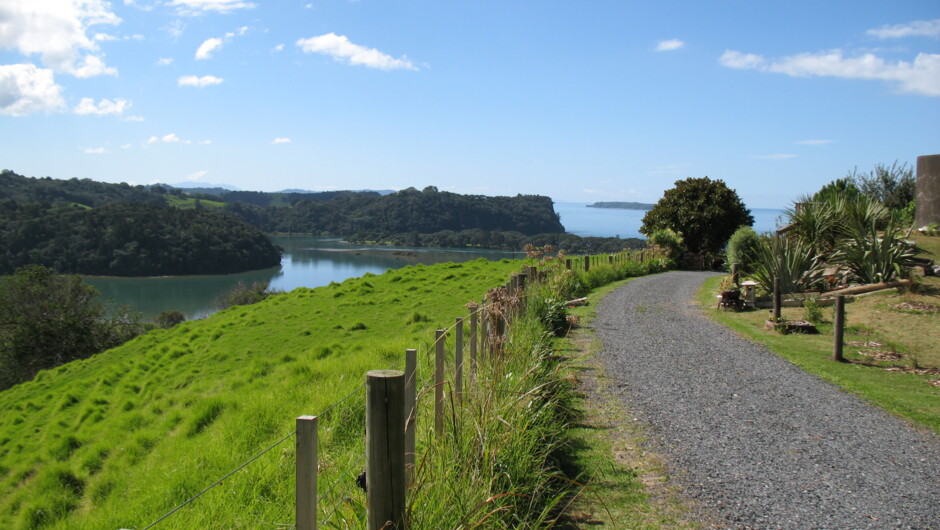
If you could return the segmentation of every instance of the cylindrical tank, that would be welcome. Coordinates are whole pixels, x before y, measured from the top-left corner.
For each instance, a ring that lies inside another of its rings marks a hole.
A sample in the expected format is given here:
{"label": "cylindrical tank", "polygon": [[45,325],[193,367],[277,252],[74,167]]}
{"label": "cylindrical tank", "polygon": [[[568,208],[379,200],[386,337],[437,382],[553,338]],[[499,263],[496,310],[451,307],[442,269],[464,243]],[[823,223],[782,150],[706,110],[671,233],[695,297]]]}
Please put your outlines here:
{"label": "cylindrical tank", "polygon": [[916,197],[916,206],[915,225],[919,227],[936,223],[940,223],[940,154],[920,156],[917,158]]}

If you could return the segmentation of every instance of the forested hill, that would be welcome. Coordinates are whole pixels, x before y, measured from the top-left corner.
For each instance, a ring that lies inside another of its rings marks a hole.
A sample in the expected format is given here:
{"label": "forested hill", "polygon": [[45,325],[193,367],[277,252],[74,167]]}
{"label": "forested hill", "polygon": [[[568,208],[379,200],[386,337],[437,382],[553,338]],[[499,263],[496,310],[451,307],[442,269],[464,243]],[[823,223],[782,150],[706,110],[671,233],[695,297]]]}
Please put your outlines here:
{"label": "forested hill", "polygon": [[15,203],[21,205],[32,203],[44,204],[47,206],[63,204],[77,204],[90,207],[95,207],[114,202],[135,202],[165,205],[167,202],[164,196],[143,186],[132,186],[126,183],[116,184],[99,182],[88,179],[75,179],[63,180],[46,177],[42,178],[27,178],[9,170],[1,170],[0,175],[0,201]]}
{"label": "forested hill", "polygon": [[361,194],[338,196],[331,201],[319,202],[301,199],[288,208],[263,208],[241,203],[226,204],[225,211],[269,232],[303,232],[380,240],[391,234],[419,233],[426,234],[446,230],[457,231],[475,229],[490,231],[514,231],[529,235],[553,233],[564,233],[550,197],[533,195],[518,195],[514,197],[492,197],[441,192],[436,187],[428,187],[421,191],[411,188],[387,195]]}
{"label": "forested hill", "polygon": [[113,203],[92,209],[75,206],[56,206],[47,209],[36,203],[22,206],[8,200],[0,202],[0,238],[4,243],[0,249],[0,274],[9,274],[18,267],[30,264],[44,265],[58,272],[127,276],[218,274],[239,272],[277,266],[280,262],[280,251],[265,234],[243,222],[220,213],[197,210],[188,210],[138,203]]}

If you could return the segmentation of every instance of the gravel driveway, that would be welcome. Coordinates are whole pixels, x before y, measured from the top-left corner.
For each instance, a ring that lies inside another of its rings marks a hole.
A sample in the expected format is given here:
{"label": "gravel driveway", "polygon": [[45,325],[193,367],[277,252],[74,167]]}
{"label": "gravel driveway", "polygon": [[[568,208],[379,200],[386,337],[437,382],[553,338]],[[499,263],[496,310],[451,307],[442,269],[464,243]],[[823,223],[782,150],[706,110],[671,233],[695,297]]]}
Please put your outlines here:
{"label": "gravel driveway", "polygon": [[699,286],[712,273],[674,272],[636,279],[603,300],[593,325],[604,345],[601,357],[609,376],[621,380],[622,397],[639,418],[650,426],[656,449],[665,454],[670,474],[716,526],[738,528],[940,528],[940,437],[920,430],[803,371],[765,349],[704,318],[692,301]]}

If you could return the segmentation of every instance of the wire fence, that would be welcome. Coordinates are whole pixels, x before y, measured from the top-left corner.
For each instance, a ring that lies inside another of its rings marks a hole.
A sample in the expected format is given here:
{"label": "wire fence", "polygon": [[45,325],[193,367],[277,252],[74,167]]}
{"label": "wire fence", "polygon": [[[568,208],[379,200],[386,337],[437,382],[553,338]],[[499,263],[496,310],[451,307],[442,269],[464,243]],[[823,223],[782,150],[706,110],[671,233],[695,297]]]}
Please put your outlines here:
{"label": "wire fence", "polygon": [[[340,399],[329,405],[318,415],[322,436],[318,436],[316,481],[328,485],[317,493],[317,519],[319,527],[345,528],[364,525],[366,514],[365,469],[366,461],[365,440],[365,396],[366,384],[362,383]],[[500,347],[501,335],[506,334],[508,325],[516,311],[509,300],[525,303],[524,282],[516,283],[516,274],[510,282],[491,290],[479,304],[468,304],[470,313],[442,330],[419,351],[419,358],[429,363],[442,343],[446,352],[445,362],[459,365],[458,374],[467,367],[467,381],[472,380],[476,364],[495,357]],[[297,435],[296,430],[283,436],[197,493],[172,508],[143,529],[149,530],[172,516],[288,440]],[[626,261],[642,261],[651,257],[646,250],[610,255],[563,258],[567,270],[587,270],[593,266],[612,265]],[[453,376],[442,382],[432,369],[417,373],[415,410],[424,400],[439,397],[442,385],[448,385],[450,396],[455,390]],[[343,451],[319,451],[321,440],[328,440],[331,447],[343,447]],[[455,357],[463,346],[468,346],[470,355],[459,360]],[[388,368],[397,371],[402,368],[404,360],[400,359]],[[266,523],[278,527],[292,528],[294,524]],[[527,267],[528,275],[537,274],[537,269]],[[463,393],[457,374],[457,393]],[[466,333],[472,318],[476,326]]]}

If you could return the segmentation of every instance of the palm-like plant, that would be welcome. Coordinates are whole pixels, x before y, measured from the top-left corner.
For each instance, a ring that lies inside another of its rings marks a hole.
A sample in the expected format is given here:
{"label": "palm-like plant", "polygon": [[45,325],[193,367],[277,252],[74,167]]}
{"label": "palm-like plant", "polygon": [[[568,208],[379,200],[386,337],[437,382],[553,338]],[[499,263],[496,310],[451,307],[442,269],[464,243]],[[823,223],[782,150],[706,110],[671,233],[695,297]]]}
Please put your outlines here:
{"label": "palm-like plant", "polygon": [[892,281],[901,277],[904,267],[912,264],[912,258],[922,250],[906,240],[911,230],[903,234],[899,217],[891,214],[883,232],[879,233],[876,219],[870,218],[853,226],[851,237],[844,239],[831,257],[832,262],[840,264],[848,270],[851,278],[864,283],[875,283]]}
{"label": "palm-like plant", "polygon": [[820,281],[823,269],[821,255],[816,253],[810,245],[802,239],[775,235],[761,238],[761,243],[753,252],[754,271],[751,275],[754,280],[758,282],[764,291],[769,292],[773,291],[774,279],[778,278],[781,283],[781,289],[785,292],[797,292],[811,288]]}

